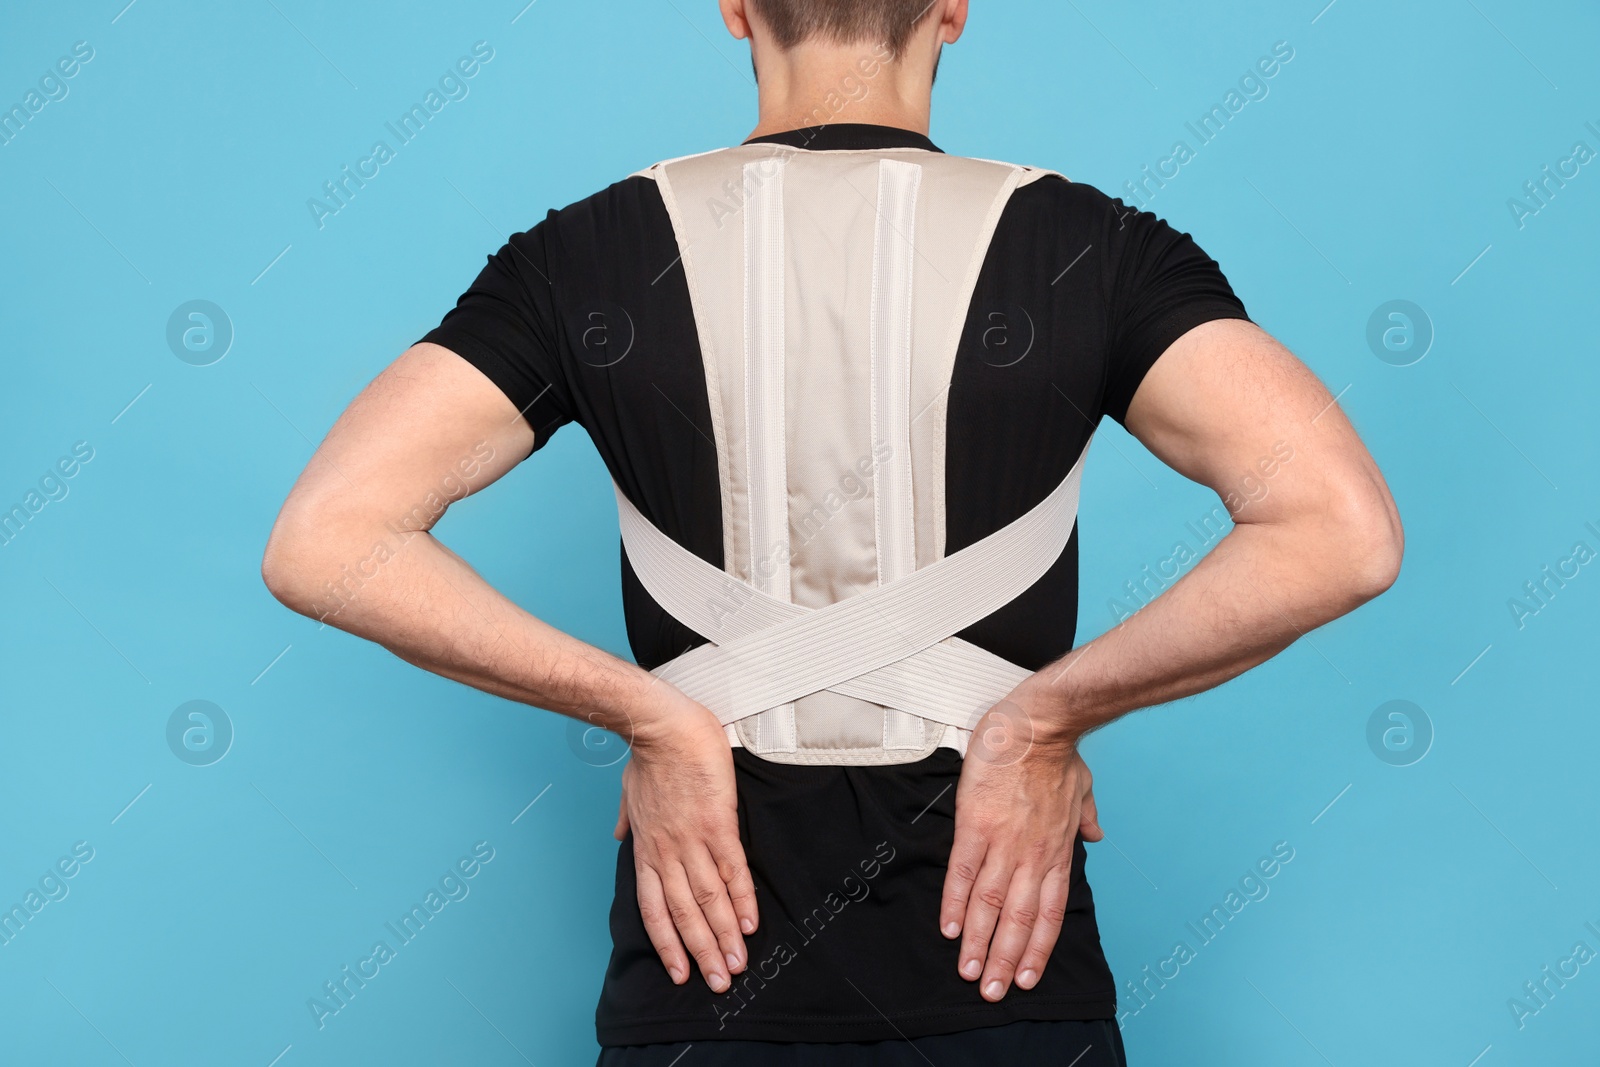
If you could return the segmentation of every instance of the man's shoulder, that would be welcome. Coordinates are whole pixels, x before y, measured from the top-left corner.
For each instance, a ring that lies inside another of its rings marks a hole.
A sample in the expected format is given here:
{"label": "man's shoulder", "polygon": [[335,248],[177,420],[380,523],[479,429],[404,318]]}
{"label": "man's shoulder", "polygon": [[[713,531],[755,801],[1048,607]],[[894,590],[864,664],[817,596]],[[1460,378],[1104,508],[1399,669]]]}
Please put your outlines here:
{"label": "man's shoulder", "polygon": [[1040,167],[1023,166],[1024,176],[1012,198],[1012,204],[1020,208],[1067,214],[1076,217],[1100,217],[1119,211],[1120,203],[1092,184],[1075,180],[1058,171]]}
{"label": "man's shoulder", "polygon": [[552,213],[558,215],[570,212],[577,214],[600,211],[619,205],[627,205],[641,201],[659,203],[658,182],[666,168],[689,161],[726,155],[746,146],[732,146],[672,157],[639,168],[607,186]]}
{"label": "man's shoulder", "polygon": [[656,182],[642,172],[635,172],[589,195],[548,212],[540,226],[548,235],[552,231],[574,237],[603,234],[609,237],[666,222],[662,201]]}
{"label": "man's shoulder", "polygon": [[[673,174],[686,175],[687,171],[727,164],[736,166],[765,156],[781,157],[803,151],[769,143],[726,147],[669,158],[636,170],[596,192],[548,213],[547,222],[563,230],[592,233],[671,224],[662,193]],[[1070,224],[1077,226],[1118,219],[1133,209],[1091,184],[1075,180],[1048,168],[955,154],[917,153],[914,157],[930,166],[945,168],[1012,168],[1018,175],[1006,209],[1007,215],[1022,215],[1048,226]],[[817,155],[845,155],[831,152]]]}

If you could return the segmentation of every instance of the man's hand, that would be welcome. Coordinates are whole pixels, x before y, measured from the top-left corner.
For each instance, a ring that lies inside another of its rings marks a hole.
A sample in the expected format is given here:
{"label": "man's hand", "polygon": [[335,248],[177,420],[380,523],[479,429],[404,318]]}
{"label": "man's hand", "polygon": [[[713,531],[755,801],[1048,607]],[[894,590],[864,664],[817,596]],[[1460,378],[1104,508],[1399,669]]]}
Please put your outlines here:
{"label": "man's hand", "polygon": [[963,937],[957,970],[963,978],[977,982],[983,999],[997,1003],[1014,982],[1024,990],[1035,987],[1053,950],[1065,915],[1075,839],[1080,832],[1086,841],[1101,841],[1090,772],[1076,751],[1076,741],[1047,736],[1026,710],[1020,691],[990,710],[974,730],[958,785],[954,842],[943,894],[939,927],[947,938]]}
{"label": "man's hand", "polygon": [[493,483],[533,451],[534,431],[505,393],[470,363],[446,349],[422,342],[385,370],[342,414],[286,501],[263,559],[263,576],[275,596],[294,609],[376,642],[418,666],[500,696],[632,736],[634,760],[624,771],[625,803],[619,838],[633,825],[640,905],[650,936],[676,983],[688,981],[687,946],[713,990],[724,991],[748,959],[740,930],[754,931],[757,917],[753,885],[738,836],[732,757],[725,732],[711,712],[637,666],[554,629],[506,598],[429,533],[449,503]]}
{"label": "man's hand", "polygon": [[990,712],[975,730],[958,788],[955,838],[939,924],[949,937],[964,936],[958,967],[992,1002],[1003,996],[1012,978],[1024,989],[1034,986],[1063,918],[1074,828],[1088,841],[1100,840],[1086,769],[1076,754],[1077,739],[1133,710],[1181,699],[1221,684],[1280,652],[1297,638],[1384,592],[1398,577],[1404,538],[1395,504],[1374,461],[1327,389],[1283,346],[1249,321],[1215,320],[1189,330],[1150,368],[1128,408],[1126,426],[1158,459],[1216,492],[1236,525],[1196,565],[1134,614],[1030,677]]}
{"label": "man's hand", "polygon": [[742,935],[755,931],[758,916],[753,883],[739,837],[733,756],[724,730],[712,712],[660,682],[673,705],[652,722],[639,725],[634,734],[632,757],[623,772],[623,791],[615,837],[623,841],[631,827],[639,906],[644,925],[674,984],[682,984],[690,978],[685,948],[695,959],[708,986],[717,994],[729,989],[732,975],[744,971],[748,958]]}

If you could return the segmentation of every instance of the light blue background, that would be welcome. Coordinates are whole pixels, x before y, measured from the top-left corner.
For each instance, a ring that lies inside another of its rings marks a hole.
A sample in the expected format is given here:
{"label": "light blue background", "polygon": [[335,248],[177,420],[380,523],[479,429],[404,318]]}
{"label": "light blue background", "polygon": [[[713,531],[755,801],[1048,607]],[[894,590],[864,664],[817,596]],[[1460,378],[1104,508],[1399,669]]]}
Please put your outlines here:
{"label": "light blue background", "polygon": [[[267,530],[292,480],[350,396],[440,317],[506,235],[652,161],[739,141],[755,122],[746,48],[726,38],[711,1],[420,3],[76,1],[0,11],[0,104],[11,105],[79,39],[96,55],[0,154],[0,295],[6,352],[0,400],[0,505],[10,507],[78,440],[95,456],[0,554],[3,771],[0,775],[0,905],[18,901],[80,839],[95,856],[0,954],[0,1060],[21,1064],[586,1063],[595,1055],[591,1017],[606,959],[618,768],[590,767],[569,748],[565,721],[436,679],[274,603],[256,571]],[[1587,566],[1519,630],[1507,602],[1581,540],[1600,550],[1600,458],[1593,422],[1600,165],[1589,165],[1520,229],[1506,202],[1580,140],[1600,150],[1595,7],[1572,0],[1424,0],[1007,3],[976,3],[968,36],[944,55],[933,136],[948,151],[1046,165],[1117,194],[1280,40],[1296,57],[1150,204],[1219,259],[1256,319],[1297,351],[1337,393],[1384,468],[1406,519],[1409,556],[1395,590],[1220,691],[1123,720],[1087,746],[1109,842],[1090,849],[1104,942],[1119,980],[1155,965],[1276,841],[1294,847],[1294,861],[1124,1027],[1134,1064],[1541,1065],[1591,1063],[1600,1033],[1600,964],[1585,967],[1519,1030],[1506,1003],[1600,925],[1595,668],[1600,566]],[[601,464],[576,427],[490,492],[455,507],[438,532],[508,594],[553,624],[623,654],[613,505]],[[1109,597],[1172,547],[1214,502],[1108,426],[1085,480],[1082,634],[1110,625]],[[470,889],[320,1031],[305,1004],[479,840],[496,850]],[[319,231],[305,204],[480,39],[495,55],[422,134]],[[207,368],[181,363],[164,341],[168,315],[196,297],[222,305],[237,331],[230,353]],[[171,711],[197,697],[222,705],[237,732],[226,758],[207,768],[180,763],[164,739]],[[1393,298],[1420,304],[1437,333],[1426,359],[1397,368],[1367,347],[1368,316]],[[1420,763],[1388,766],[1367,746],[1367,718],[1391,698],[1422,706],[1437,735]]]}

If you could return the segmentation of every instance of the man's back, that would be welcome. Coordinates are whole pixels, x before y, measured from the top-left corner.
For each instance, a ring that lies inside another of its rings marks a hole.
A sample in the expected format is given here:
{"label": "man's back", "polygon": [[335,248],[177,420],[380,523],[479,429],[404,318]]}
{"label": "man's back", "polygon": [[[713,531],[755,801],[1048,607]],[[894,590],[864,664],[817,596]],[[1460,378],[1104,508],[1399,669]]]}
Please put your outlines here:
{"label": "man's back", "polygon": [[[781,597],[818,608],[978,542],[1037,505],[1073,467],[1102,416],[1121,420],[1144,373],[1175,339],[1202,322],[1245,315],[1218,268],[1184,233],[1050,172],[945,156],[924,136],[891,127],[836,125],[763,137],[745,147],[660,164],[564,210],[507,244],[428,340],[464,356],[504,390],[544,442],[569,420],[585,426],[622,493],[664,534],[742,583],[784,577]],[[605,1045],[726,1038],[790,1041],[865,1041],[951,1032],[1018,1020],[1110,1019],[1117,996],[1101,950],[1079,841],[1061,937],[1037,986],[988,1004],[957,971],[957,944],[938,936],[940,900],[954,835],[954,793],[968,739],[964,732],[837,693],[802,698],[784,720],[771,712],[733,727],[741,832],[763,919],[748,940],[750,965],[726,993],[669,981],[640,917],[631,838],[621,847],[611,924],[615,946],[597,1019]],[[957,636],[1033,672],[1073,646],[1077,592],[1077,539],[1027,592]],[[624,556],[624,606],[635,659],[652,669],[707,641],[655,603]],[[761,409],[760,368],[748,368],[761,253],[772,257],[781,300],[779,408]],[[882,321],[897,309],[909,317],[905,456],[896,453],[877,363],[892,340]],[[780,446],[783,518],[761,535],[760,449]],[[897,483],[908,487],[914,520],[907,530],[884,529],[884,498]],[[784,567],[770,564],[774,531]]]}
{"label": "man's back", "polygon": [[[1104,838],[1080,739],[1124,715],[1218,686],[1388,588],[1397,575],[1404,536],[1382,476],[1330,394],[1292,354],[1250,322],[1216,266],[1186,235],[1058,175],[1004,164],[943,158],[925,135],[938,59],[966,25],[966,0],[720,0],[729,32],[752,41],[760,121],[746,146],[656,166],[551,216],[501,249],[441,326],[397,360],[349,406],[283,506],[262,569],[281,601],[383,644],[424,669],[627,736],[611,961],[596,1018],[606,1067],[698,1063],[860,1064],[1014,1062],[1121,1067],[1113,984],[1098,943],[1083,844]],[[630,663],[563,633],[512,602],[430,536],[407,537],[403,554],[331,613],[321,605],[352,559],[428,498],[421,534],[443,514],[434,486],[483,490],[573,420],[587,429],[618,488]],[[1169,585],[1127,589],[1140,608],[1100,637],[1075,645],[1077,487],[1087,439],[1109,415],[1164,463],[1221,495],[1237,525]],[[1235,487],[1291,458],[1269,493],[1239,501]]]}

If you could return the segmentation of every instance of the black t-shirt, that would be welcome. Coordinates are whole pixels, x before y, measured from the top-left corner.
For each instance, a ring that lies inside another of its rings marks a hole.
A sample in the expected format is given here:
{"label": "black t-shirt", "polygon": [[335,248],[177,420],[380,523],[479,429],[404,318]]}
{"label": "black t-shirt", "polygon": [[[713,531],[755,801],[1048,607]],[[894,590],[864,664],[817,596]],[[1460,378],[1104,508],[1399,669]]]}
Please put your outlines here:
{"label": "black t-shirt", "polygon": [[[783,765],[735,750],[741,836],[756,885],[762,925],[747,941],[751,965],[726,994],[713,994],[699,977],[674,987],[651,946],[638,913],[631,838],[620,846],[611,925],[614,949],[597,1012],[598,1040],[607,1045],[706,1040],[865,1041],[951,1032],[1021,1020],[1112,1018],[1117,994],[1100,946],[1081,840],[1076,845],[1067,916],[1050,963],[1037,986],[990,1005],[956,971],[959,945],[937,931],[940,897],[951,845],[960,756],[943,747],[919,762],[895,766],[829,767]],[[1217,265],[1185,234],[1084,184],[1047,177],[1016,190],[1003,212],[980,272],[952,373],[946,448],[946,553],[971,544],[1022,515],[1060,483],[1102,416],[1121,421],[1144,374],[1175,339],[1202,322],[1247,316]],[[536,432],[535,451],[568,421],[584,426],[618,485],[658,528],[711,564],[723,567],[723,521],[707,388],[690,298],[669,216],[652,179],[633,176],[510,238],[427,340],[458,352],[502,388]],[[1074,646],[1079,551],[1076,532],[1066,551],[1033,588],[958,635],[1027,669],[1036,670]],[[637,662],[651,669],[705,642],[666,613],[644,590],[622,556],[626,627]],[[811,151],[894,148],[940,151],[923,135],[887,127],[841,124],[757,138]]]}

